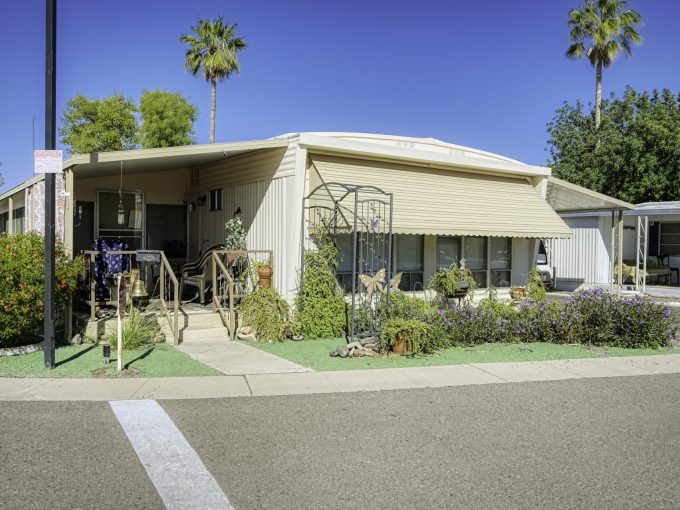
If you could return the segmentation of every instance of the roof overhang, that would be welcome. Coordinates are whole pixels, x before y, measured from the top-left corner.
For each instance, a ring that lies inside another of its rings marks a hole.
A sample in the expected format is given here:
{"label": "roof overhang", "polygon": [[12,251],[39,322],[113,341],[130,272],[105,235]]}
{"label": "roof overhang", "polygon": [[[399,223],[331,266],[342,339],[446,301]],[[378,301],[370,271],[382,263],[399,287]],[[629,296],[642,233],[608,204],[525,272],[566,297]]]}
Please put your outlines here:
{"label": "roof overhang", "polygon": [[36,183],[44,179],[44,174],[40,174],[33,177],[29,179],[1,194],[0,195],[0,200],[3,200],[22,191]]}
{"label": "roof overhang", "polygon": [[287,138],[214,144],[193,145],[176,147],[119,151],[72,155],[64,161],[63,168],[73,170],[75,176],[82,178],[119,174],[121,161],[126,173],[186,169],[213,164],[234,156],[253,151],[288,147],[289,142]]}
{"label": "roof overhang", "polygon": [[548,177],[551,171],[548,167],[535,166],[509,161],[495,161],[490,159],[465,156],[454,154],[443,154],[420,150],[382,145],[374,143],[336,138],[308,133],[300,133],[299,144],[312,152],[320,154],[332,154],[375,159],[398,161],[404,163],[410,163],[432,168],[453,167],[474,172],[479,172],[528,177]]}
{"label": "roof overhang", "polygon": [[560,214],[617,211],[627,211],[636,208],[633,204],[608,196],[568,182],[550,175],[547,184],[546,200],[555,211]]}

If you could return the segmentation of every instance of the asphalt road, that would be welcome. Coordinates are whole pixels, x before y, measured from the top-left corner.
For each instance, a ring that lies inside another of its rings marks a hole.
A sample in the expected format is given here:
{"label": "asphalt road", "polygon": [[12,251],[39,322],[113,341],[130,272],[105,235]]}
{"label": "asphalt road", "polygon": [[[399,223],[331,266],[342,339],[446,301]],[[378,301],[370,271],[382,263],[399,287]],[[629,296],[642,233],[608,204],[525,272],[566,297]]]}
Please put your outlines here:
{"label": "asphalt road", "polygon": [[[680,375],[625,377],[365,393],[160,402],[237,509],[406,508],[680,508]],[[4,403],[0,404],[0,508],[162,508],[161,501],[106,403]],[[51,451],[44,441],[52,441]]]}

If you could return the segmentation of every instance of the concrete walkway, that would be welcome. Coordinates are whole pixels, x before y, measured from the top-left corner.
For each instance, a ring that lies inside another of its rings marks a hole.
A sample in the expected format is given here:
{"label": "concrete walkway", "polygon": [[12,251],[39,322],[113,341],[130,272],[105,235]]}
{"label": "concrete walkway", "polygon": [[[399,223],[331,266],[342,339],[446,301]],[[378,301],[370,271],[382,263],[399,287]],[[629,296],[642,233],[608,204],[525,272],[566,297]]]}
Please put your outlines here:
{"label": "concrete walkway", "polygon": [[312,370],[272,354],[239,342],[226,341],[222,338],[199,338],[184,340],[177,348],[198,361],[215,369],[227,375],[244,375],[308,372]]}
{"label": "concrete walkway", "polygon": [[670,374],[680,373],[680,354],[612,358],[478,364],[391,369],[356,370],[331,372],[310,372],[255,374],[209,377],[103,379],[68,379],[0,378],[0,400],[39,401],[155,399],[193,399],[368,391],[489,384],[503,384],[515,382]]}

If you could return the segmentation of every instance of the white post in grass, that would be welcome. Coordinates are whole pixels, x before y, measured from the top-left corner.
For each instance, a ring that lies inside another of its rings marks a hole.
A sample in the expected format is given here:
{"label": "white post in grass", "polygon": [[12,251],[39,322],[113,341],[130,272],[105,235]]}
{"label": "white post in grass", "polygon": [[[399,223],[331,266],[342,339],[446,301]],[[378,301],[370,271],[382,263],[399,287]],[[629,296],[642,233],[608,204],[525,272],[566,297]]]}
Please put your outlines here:
{"label": "white post in grass", "polygon": [[122,322],[124,318],[126,305],[126,281],[124,276],[121,273],[118,278],[118,293],[117,328],[117,370],[122,372],[122,355],[123,347],[122,326]]}

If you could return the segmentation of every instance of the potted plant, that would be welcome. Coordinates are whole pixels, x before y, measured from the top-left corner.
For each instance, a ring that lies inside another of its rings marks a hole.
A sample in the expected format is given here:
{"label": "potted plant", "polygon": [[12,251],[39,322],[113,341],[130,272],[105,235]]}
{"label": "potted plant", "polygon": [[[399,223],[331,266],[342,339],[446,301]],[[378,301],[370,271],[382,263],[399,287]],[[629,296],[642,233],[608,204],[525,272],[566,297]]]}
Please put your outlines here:
{"label": "potted plant", "polygon": [[[246,233],[241,215],[237,214],[225,223],[225,248],[229,251],[243,251],[247,249],[246,238]],[[227,255],[227,263],[232,264],[242,255],[240,254],[231,253]]]}
{"label": "potted plant", "polygon": [[381,326],[382,330],[380,337],[381,350],[385,351],[390,350],[397,355],[411,355],[427,351],[427,344],[432,332],[429,325],[422,321],[415,318],[391,317],[385,320]]}
{"label": "potted plant", "polygon": [[434,273],[428,284],[428,288],[433,291],[444,300],[454,298],[461,299],[465,297],[472,288],[473,291],[476,285],[473,275],[470,270],[466,268],[462,260],[460,268],[454,261],[449,268],[441,269]]}

